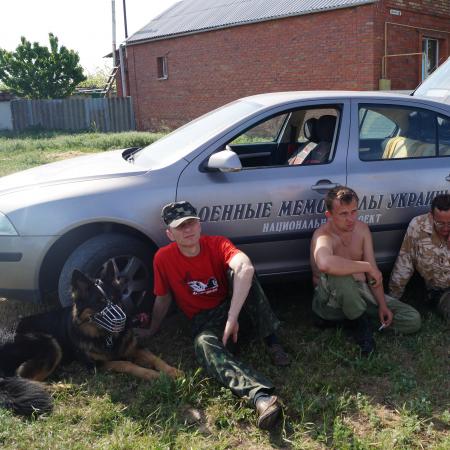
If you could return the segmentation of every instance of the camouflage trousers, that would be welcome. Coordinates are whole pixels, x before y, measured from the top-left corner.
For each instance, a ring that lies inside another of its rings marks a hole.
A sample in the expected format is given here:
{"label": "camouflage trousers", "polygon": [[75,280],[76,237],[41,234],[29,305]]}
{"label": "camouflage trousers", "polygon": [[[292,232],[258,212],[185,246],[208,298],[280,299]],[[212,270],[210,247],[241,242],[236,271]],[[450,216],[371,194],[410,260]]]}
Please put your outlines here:
{"label": "camouflage trousers", "polygon": [[443,290],[432,289],[428,289],[427,296],[427,302],[431,307],[436,308],[437,313],[447,321],[450,321],[450,287],[449,289]]}
{"label": "camouflage trousers", "polygon": [[[201,312],[192,318],[192,329],[194,337],[194,348],[197,359],[207,372],[213,377],[239,397],[247,397],[251,402],[259,391],[270,393],[274,390],[274,386],[267,378],[237,359],[222,343],[222,337],[229,310],[230,302],[229,298],[215,308]],[[255,276],[246,300],[243,306],[243,310],[249,317],[259,337],[264,338],[274,333],[279,328],[279,321],[274,314],[266,296],[261,286]]]}
{"label": "camouflage trousers", "polygon": [[[367,283],[355,280],[353,276],[336,276],[321,274],[320,281],[315,290],[312,306],[314,312],[324,320],[339,321],[346,319],[354,320],[362,314],[366,312],[369,317],[378,318],[378,305]],[[399,333],[403,334],[407,334],[415,332],[419,330],[421,325],[421,320],[419,312],[411,306],[385,294],[386,303],[388,307],[392,312],[394,317],[390,328]]]}

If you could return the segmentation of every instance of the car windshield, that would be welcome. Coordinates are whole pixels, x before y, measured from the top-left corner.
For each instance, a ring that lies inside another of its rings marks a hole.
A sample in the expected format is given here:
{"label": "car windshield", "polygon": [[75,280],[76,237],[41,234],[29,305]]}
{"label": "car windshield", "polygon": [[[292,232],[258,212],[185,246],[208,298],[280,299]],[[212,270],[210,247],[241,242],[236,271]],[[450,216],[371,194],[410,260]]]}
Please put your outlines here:
{"label": "car windshield", "polygon": [[423,96],[431,98],[429,99],[439,100],[450,104],[450,57],[445,63],[440,66],[418,87],[414,93],[414,96]]}
{"label": "car windshield", "polygon": [[134,155],[134,163],[143,166],[155,168],[169,165],[185,157],[190,153],[222,130],[224,130],[241,119],[261,109],[265,105],[249,100],[239,100],[219,108],[192,121],[157,141],[144,148]]}

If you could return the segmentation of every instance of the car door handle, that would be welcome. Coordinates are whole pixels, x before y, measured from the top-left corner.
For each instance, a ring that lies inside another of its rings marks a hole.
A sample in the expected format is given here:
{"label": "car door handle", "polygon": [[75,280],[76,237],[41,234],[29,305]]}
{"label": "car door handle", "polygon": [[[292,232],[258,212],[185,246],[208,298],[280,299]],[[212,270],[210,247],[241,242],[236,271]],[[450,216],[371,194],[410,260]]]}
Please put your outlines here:
{"label": "car door handle", "polygon": [[319,182],[311,187],[311,189],[316,191],[321,190],[329,190],[339,186],[339,184],[330,182],[327,180],[329,182],[325,182],[321,183]]}

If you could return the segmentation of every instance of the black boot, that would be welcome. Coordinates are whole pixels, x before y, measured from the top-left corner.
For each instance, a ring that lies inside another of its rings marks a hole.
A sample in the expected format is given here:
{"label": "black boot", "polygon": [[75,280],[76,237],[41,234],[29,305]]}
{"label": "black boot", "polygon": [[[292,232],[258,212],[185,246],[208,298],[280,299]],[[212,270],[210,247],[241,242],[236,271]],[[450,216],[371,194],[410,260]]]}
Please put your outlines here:
{"label": "black boot", "polygon": [[369,319],[365,312],[361,316],[354,320],[355,326],[354,334],[356,342],[360,347],[362,357],[363,356],[369,356],[375,349],[375,344]]}

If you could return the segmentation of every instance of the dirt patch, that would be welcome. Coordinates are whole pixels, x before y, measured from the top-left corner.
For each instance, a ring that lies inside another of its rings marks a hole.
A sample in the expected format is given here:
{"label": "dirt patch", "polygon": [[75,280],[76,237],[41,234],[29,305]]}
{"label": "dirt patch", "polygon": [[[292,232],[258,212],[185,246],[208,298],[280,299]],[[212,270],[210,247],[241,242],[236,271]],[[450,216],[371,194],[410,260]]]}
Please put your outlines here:
{"label": "dirt patch", "polygon": [[358,391],[363,393],[372,399],[375,403],[382,404],[386,402],[386,393],[391,392],[392,388],[392,382],[385,377],[366,376],[360,383],[358,387],[357,386]]}

